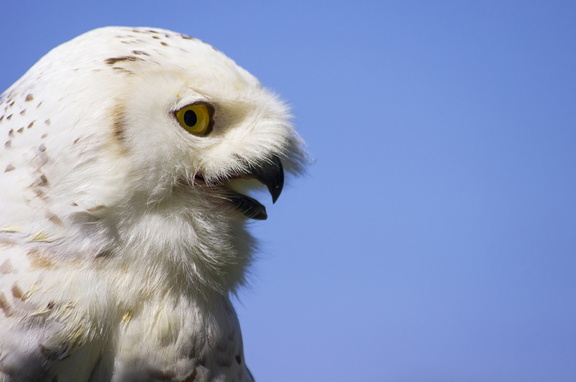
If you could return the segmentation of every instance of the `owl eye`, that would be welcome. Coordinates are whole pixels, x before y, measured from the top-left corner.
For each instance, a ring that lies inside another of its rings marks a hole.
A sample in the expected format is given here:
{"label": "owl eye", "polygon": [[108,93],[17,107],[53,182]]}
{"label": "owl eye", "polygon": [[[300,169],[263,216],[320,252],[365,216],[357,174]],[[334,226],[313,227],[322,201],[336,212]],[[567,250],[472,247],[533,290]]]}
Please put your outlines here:
{"label": "owl eye", "polygon": [[183,128],[190,133],[197,136],[204,136],[210,133],[212,129],[214,109],[211,104],[198,102],[184,107],[176,111],[175,115],[178,121]]}

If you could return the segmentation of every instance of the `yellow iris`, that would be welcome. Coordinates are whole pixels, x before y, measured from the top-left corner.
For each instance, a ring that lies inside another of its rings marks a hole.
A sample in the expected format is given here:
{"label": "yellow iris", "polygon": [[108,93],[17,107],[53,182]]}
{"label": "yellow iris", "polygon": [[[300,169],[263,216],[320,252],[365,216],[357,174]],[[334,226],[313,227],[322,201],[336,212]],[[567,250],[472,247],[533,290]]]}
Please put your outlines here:
{"label": "yellow iris", "polygon": [[212,117],[214,110],[212,106],[206,103],[196,103],[194,104],[188,105],[177,111],[176,110],[175,116],[182,127],[190,133],[199,136],[205,136],[211,132],[213,123]]}

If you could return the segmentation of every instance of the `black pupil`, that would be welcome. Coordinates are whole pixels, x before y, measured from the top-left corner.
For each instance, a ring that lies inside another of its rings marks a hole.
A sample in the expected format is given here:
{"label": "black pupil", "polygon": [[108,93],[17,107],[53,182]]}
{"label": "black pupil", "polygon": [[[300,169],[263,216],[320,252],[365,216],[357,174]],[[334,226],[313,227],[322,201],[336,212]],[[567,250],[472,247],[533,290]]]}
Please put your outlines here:
{"label": "black pupil", "polygon": [[192,126],[196,125],[198,119],[196,114],[195,112],[191,110],[187,110],[184,114],[184,121],[187,126]]}

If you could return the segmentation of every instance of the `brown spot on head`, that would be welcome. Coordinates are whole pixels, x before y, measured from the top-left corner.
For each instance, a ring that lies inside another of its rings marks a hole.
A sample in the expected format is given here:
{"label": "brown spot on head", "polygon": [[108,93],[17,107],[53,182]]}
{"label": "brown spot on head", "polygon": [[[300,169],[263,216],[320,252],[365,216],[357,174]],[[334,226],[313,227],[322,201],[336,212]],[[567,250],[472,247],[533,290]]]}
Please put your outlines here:
{"label": "brown spot on head", "polygon": [[12,118],[13,114],[11,114],[7,116],[6,119],[9,120]]}
{"label": "brown spot on head", "polygon": [[111,69],[116,70],[120,72],[129,74],[133,75],[135,73],[131,71],[121,67],[114,67]]}
{"label": "brown spot on head", "polygon": [[12,164],[8,164],[7,168],[6,166],[4,173],[5,171],[5,173],[13,171],[15,168]]}
{"label": "brown spot on head", "polygon": [[20,113],[20,115],[25,115],[26,111],[26,109],[23,109]]}
{"label": "brown spot on head", "polygon": [[26,127],[29,129],[34,126],[35,121],[33,121]]}
{"label": "brown spot on head", "polygon": [[32,102],[30,101],[34,100],[34,98],[32,94],[28,94],[25,99],[26,102]]}
{"label": "brown spot on head", "polygon": [[21,129],[20,127],[17,131],[18,133],[22,133],[24,130],[23,126]]}
{"label": "brown spot on head", "polygon": [[105,62],[105,63],[109,65],[113,65],[117,63],[117,62],[126,61],[135,61],[142,60],[141,58],[133,56],[121,56],[119,57],[115,57],[106,59]]}
{"label": "brown spot on head", "polygon": [[161,45],[166,46],[167,46],[169,45],[165,42],[161,42]]}

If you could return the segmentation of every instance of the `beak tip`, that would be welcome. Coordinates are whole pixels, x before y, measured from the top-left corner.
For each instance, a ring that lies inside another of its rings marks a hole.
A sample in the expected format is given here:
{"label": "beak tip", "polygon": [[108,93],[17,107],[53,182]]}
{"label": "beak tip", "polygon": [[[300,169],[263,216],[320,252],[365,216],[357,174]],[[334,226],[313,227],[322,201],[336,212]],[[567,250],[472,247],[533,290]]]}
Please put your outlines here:
{"label": "beak tip", "polygon": [[281,193],[282,189],[282,187],[276,186],[277,187],[273,187],[269,188],[269,191],[272,197],[272,202],[275,203],[278,199]]}
{"label": "beak tip", "polygon": [[279,197],[282,192],[284,184],[284,173],[282,163],[279,157],[273,156],[270,162],[263,166],[259,168],[255,169],[254,174],[256,178],[265,184],[272,198],[273,204],[277,201]]}

